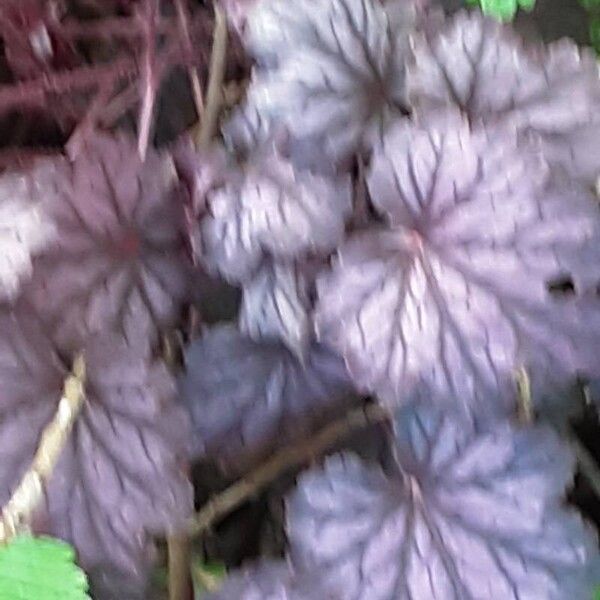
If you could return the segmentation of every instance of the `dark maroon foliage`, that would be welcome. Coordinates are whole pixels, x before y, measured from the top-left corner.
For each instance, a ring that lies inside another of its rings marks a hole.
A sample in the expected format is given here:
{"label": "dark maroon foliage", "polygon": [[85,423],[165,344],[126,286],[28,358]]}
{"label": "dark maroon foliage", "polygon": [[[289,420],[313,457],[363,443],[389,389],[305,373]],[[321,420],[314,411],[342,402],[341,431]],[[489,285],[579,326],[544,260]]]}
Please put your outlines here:
{"label": "dark maroon foliage", "polygon": [[[596,188],[600,171],[600,81],[596,59],[572,43],[533,44],[475,12],[443,17],[429,3],[404,0],[229,0],[221,2],[230,30],[220,105],[204,107],[215,13],[198,2],[179,0],[6,0],[0,8],[0,133],[0,439],[0,509],[6,504],[30,467],[44,429],[54,417],[74,359],[81,355],[86,365],[85,400],[30,524],[34,530],[71,541],[90,578],[94,600],[163,598],[151,588],[165,538],[188,527],[193,507],[292,444],[300,444],[354,408],[384,407],[385,424],[334,442],[342,452],[318,461],[293,482],[290,473],[276,473],[269,489],[207,537],[203,552],[232,568],[249,558],[210,598],[224,600],[584,599],[600,581],[597,532],[565,500],[577,466],[567,438],[571,418],[581,411],[575,392],[597,404],[600,375],[600,214]],[[195,144],[192,126],[217,107],[220,119],[210,145]],[[516,420],[531,404],[549,425]],[[222,550],[233,528],[239,553]],[[249,530],[262,532],[260,539],[240,540]]]}

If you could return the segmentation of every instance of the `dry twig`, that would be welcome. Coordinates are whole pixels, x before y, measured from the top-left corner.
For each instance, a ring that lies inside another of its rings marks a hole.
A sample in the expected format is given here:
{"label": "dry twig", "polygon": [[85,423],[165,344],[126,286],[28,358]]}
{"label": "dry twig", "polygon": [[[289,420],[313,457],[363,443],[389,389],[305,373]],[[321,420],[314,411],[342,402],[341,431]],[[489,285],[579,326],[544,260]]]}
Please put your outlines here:
{"label": "dry twig", "polygon": [[159,12],[159,0],[146,0],[142,11],[142,18],[144,37],[144,50],[141,77],[142,102],[138,124],[138,152],[141,158],[145,159],[152,127],[157,84],[156,63],[156,31]]}
{"label": "dry twig", "polygon": [[85,395],[85,364],[83,356],[79,355],[74,361],[72,373],[65,380],[63,393],[53,420],[47,425],[41,436],[39,445],[30,467],[21,480],[9,501],[3,509],[0,521],[0,543],[5,543],[9,541],[25,526],[36,509],[43,496],[45,488],[52,475],[61,453],[84,403]]}
{"label": "dry twig", "polygon": [[196,140],[196,145],[202,148],[208,146],[215,132],[217,125],[223,99],[223,84],[226,64],[228,37],[227,22],[225,14],[221,8],[215,4],[215,21],[213,43],[210,66],[209,79],[205,105],[203,114]]}
{"label": "dry twig", "polygon": [[189,536],[185,535],[172,535],[167,538],[168,554],[168,582],[169,600],[188,600],[192,597],[193,587],[191,575],[190,560],[191,559]]}
{"label": "dry twig", "polygon": [[285,448],[273,456],[252,472],[206,503],[196,515],[189,521],[188,528],[191,535],[198,535],[208,530],[216,523],[264,488],[282,474],[291,469],[300,466],[321,455],[329,448],[355,430],[387,420],[389,416],[389,411],[377,403],[350,412],[341,419],[325,427],[310,439]]}
{"label": "dry twig", "polygon": [[517,371],[516,378],[518,401],[517,409],[519,422],[523,425],[528,425],[532,423],[534,419],[534,412],[530,379],[527,371],[524,367],[520,367]]}

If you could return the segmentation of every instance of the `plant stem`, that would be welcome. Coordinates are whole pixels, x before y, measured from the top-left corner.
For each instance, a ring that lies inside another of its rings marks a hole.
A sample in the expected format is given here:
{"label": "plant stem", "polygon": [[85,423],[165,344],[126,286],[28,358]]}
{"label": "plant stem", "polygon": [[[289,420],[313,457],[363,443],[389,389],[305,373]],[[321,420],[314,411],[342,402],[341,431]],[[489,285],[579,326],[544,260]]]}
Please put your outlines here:
{"label": "plant stem", "polygon": [[208,86],[204,111],[196,139],[196,145],[201,148],[207,147],[215,133],[223,98],[223,93],[222,89],[225,72],[228,39],[227,22],[223,10],[215,4],[215,20]]}
{"label": "plant stem", "polygon": [[292,468],[300,466],[319,456],[341,439],[345,437],[353,431],[389,419],[389,411],[380,405],[374,404],[349,412],[341,419],[325,427],[309,439],[283,449],[246,476],[207,502],[188,524],[189,535],[198,535],[210,529],[213,525],[260,491],[279,476]]}
{"label": "plant stem", "polygon": [[193,592],[190,564],[190,545],[188,535],[172,535],[167,538],[168,556],[168,582],[169,600],[191,600]]}
{"label": "plant stem", "polygon": [[159,0],[146,0],[142,16],[144,39],[143,65],[141,73],[142,102],[138,124],[138,152],[142,160],[145,159],[152,127],[157,84],[156,69],[156,54],[155,50],[156,38],[156,26],[159,10]]}
{"label": "plant stem", "polygon": [[85,395],[85,362],[82,355],[78,355],[73,364],[72,373],[65,379],[63,393],[54,417],[42,433],[37,451],[30,467],[21,480],[8,503],[3,509],[0,521],[0,543],[5,543],[11,540],[28,521],[44,494],[44,490],[51,476],[65,444],[84,403]]}
{"label": "plant stem", "polygon": [[526,369],[522,366],[517,370],[516,379],[518,398],[518,406],[517,406],[519,422],[523,425],[530,425],[534,419],[534,413],[530,379]]}
{"label": "plant stem", "polygon": [[[198,120],[201,121],[204,111],[204,104],[202,88],[196,67],[193,65],[188,66],[188,76],[190,83]],[[189,29],[189,17],[188,12],[183,0],[175,0],[175,4],[177,12],[179,25],[185,46],[192,52],[192,44]]]}

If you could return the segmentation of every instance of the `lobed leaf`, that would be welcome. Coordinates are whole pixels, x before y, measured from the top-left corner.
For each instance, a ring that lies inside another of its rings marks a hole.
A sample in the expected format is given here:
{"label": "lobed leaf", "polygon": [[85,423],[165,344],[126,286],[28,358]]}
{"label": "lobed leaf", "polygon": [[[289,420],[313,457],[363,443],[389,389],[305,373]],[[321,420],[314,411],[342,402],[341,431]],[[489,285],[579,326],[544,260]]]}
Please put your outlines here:
{"label": "lobed leaf", "polygon": [[338,161],[369,145],[370,138],[382,130],[389,121],[403,113],[405,104],[404,67],[407,49],[407,30],[413,24],[412,8],[409,4],[393,7],[390,12],[376,0],[303,0],[292,4],[283,0],[261,2],[247,17],[247,47],[264,68],[256,73],[248,92],[247,104],[273,127],[285,126],[296,139],[312,139],[314,147],[320,147],[331,160]]}
{"label": "lobed leaf", "polygon": [[297,170],[284,158],[276,154],[258,156],[237,180],[234,176],[223,186],[212,193],[209,199],[209,213],[201,222],[200,238],[202,243],[202,250],[199,257],[210,269],[218,271],[232,281],[243,280],[257,271],[265,255],[281,260],[291,260],[321,253],[329,253],[343,237],[345,221],[351,211],[351,194],[349,180],[345,178],[331,179]]}
{"label": "lobed leaf", "polygon": [[75,563],[75,552],[67,544],[51,538],[36,538],[21,536],[0,548],[0,598],[15,600],[30,600],[34,598],[41,600],[89,600],[86,575]]}
{"label": "lobed leaf", "polygon": [[400,600],[422,597],[444,600],[519,598],[551,600],[588,597],[598,579],[600,565],[596,538],[580,519],[560,506],[565,485],[571,480],[572,458],[551,429],[516,430],[501,422],[488,430],[478,430],[470,422],[451,414],[412,407],[396,416],[396,468],[389,474],[348,454],[329,458],[323,467],[303,476],[288,503],[288,534],[296,567],[303,571],[325,570],[327,580],[343,584],[344,598]]}
{"label": "lobed leaf", "polygon": [[155,152],[149,152],[144,163],[139,159],[134,143],[124,138],[94,137],[73,161],[67,178],[61,180],[57,200],[51,210],[57,234],[53,244],[35,261],[33,278],[23,293],[51,329],[60,346],[78,347],[91,335],[107,329],[117,332],[133,344],[143,345],[156,338],[157,332],[173,321],[188,293],[189,264],[185,253],[183,209],[174,196],[174,168],[170,161]]}
{"label": "lobed leaf", "polygon": [[473,123],[502,123],[516,126],[520,131],[541,136],[545,150],[552,163],[570,176],[593,183],[600,173],[600,154],[591,149],[600,132],[600,79],[596,58],[591,52],[578,49],[574,43],[563,40],[550,45],[545,49],[528,49],[513,35],[496,23],[476,13],[460,13],[433,37],[420,36],[415,40],[412,64],[408,67],[407,82],[411,102],[418,111],[427,114],[450,107],[458,109]]}
{"label": "lobed leaf", "polygon": [[[182,440],[186,427],[185,415],[174,404],[175,386],[165,367],[147,359],[128,347],[120,338],[104,335],[90,341],[84,349],[87,376],[86,401],[46,489],[46,502],[35,521],[41,529],[72,543],[77,550],[83,567],[92,569],[99,565],[112,564],[133,575],[139,574],[149,556],[150,546],[147,531],[162,532],[184,519],[192,508],[192,490],[180,465],[188,452]],[[0,505],[4,505],[30,465],[39,443],[41,432],[55,414],[68,368],[32,313],[5,311],[0,317],[0,377],[3,391],[0,397],[0,453],[4,459],[0,474]]]}
{"label": "lobed leaf", "polygon": [[573,190],[549,188],[544,167],[535,153],[519,147],[513,134],[501,129],[471,131],[467,125],[449,122],[424,129],[400,126],[391,131],[375,154],[367,181],[373,203],[390,225],[357,234],[340,247],[334,267],[317,282],[319,298],[315,318],[319,338],[341,352],[357,385],[380,393],[386,399],[405,401],[412,396],[425,396],[435,401],[452,401],[478,413],[503,411],[514,396],[514,375],[524,365],[539,385],[562,382],[580,372],[596,372],[600,321],[600,306],[597,299],[555,297],[548,288],[558,277],[570,276],[578,293],[582,287],[598,281],[599,221],[594,198],[573,194]]}
{"label": "lobed leaf", "polygon": [[311,429],[320,425],[338,409],[352,403],[355,399],[344,365],[337,357],[323,347],[313,344],[302,363],[280,343],[256,342],[238,332],[233,326],[221,325],[212,328],[189,347],[185,355],[186,373],[180,382],[180,395],[191,416],[193,427],[192,443],[195,456],[214,460],[227,469],[235,469],[264,457],[270,451],[300,437]]}

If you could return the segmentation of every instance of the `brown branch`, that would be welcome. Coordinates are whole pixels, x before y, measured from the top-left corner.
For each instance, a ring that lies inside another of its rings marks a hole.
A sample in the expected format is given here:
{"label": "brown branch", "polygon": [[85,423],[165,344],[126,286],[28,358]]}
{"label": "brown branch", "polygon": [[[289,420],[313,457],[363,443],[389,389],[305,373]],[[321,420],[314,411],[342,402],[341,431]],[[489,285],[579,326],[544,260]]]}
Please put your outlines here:
{"label": "brown branch", "polygon": [[531,385],[529,375],[527,371],[524,367],[520,367],[516,373],[517,396],[518,404],[517,402],[518,420],[523,425],[530,425],[534,419],[534,410],[531,389]]}
{"label": "brown branch", "polygon": [[[197,70],[193,64],[188,67],[188,76],[190,83],[198,120],[201,120],[204,110],[204,104],[202,88]],[[189,14],[183,0],[175,0],[175,4],[177,12],[179,25],[185,47],[192,53],[193,47],[189,29]]]}
{"label": "brown branch", "polygon": [[188,528],[190,535],[197,535],[209,530],[212,526],[250,498],[258,493],[279,476],[289,470],[300,466],[323,454],[329,448],[355,430],[387,420],[390,412],[380,405],[373,404],[366,407],[349,412],[345,417],[325,427],[311,438],[286,448],[277,453],[252,472],[207,502],[189,521]]}
{"label": "brown branch", "polygon": [[190,565],[191,561],[190,543],[188,535],[172,535],[167,538],[168,556],[168,582],[169,600],[190,600],[193,596],[193,588]]}
{"label": "brown branch", "polygon": [[9,501],[3,509],[0,521],[0,543],[5,543],[11,540],[27,523],[44,495],[44,490],[51,477],[66,442],[83,405],[85,397],[85,364],[83,356],[79,355],[74,361],[72,373],[65,380],[63,393],[53,420],[47,425],[41,435],[39,445],[30,467],[21,480]]}
{"label": "brown branch", "polygon": [[222,88],[224,79],[226,63],[228,39],[227,20],[224,12],[215,2],[215,20],[208,86],[204,111],[196,139],[196,146],[201,147],[207,147],[215,133],[217,126],[223,98],[223,92]]}

